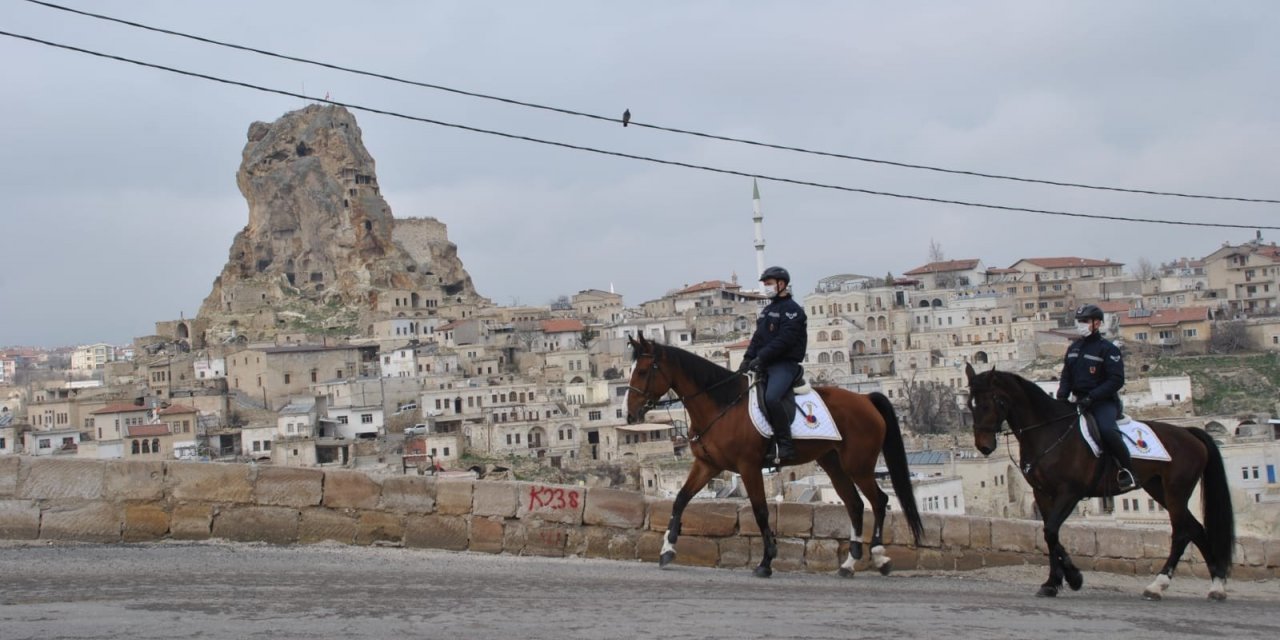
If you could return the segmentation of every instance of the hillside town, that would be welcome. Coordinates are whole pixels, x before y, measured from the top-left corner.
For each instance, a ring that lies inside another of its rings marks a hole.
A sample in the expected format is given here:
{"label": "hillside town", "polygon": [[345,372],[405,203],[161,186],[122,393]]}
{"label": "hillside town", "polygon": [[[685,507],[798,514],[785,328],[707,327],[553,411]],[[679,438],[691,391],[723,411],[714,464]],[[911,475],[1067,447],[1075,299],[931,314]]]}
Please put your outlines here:
{"label": "hillside town", "polygon": [[[240,179],[250,205],[251,224],[233,242],[231,258],[197,316],[156,321],[154,332],[125,345],[100,343],[67,348],[10,347],[0,351],[0,454],[361,469],[372,474],[470,474],[478,477],[546,473],[583,484],[624,487],[656,495],[673,495],[687,472],[689,419],[677,408],[649,416],[655,422],[629,425],[624,417],[632,361],[627,339],[639,336],[684,349],[733,370],[740,364],[765,297],[751,275],[700,273],[656,299],[627,303],[622,292],[588,288],[541,305],[500,306],[478,294],[441,222],[429,218],[396,220],[390,215],[351,115],[339,108],[308,107],[273,124],[254,123]],[[925,512],[1033,518],[1035,505],[1017,470],[1017,452],[1003,449],[987,459],[974,452],[967,422],[965,365],[1021,372],[1053,391],[1076,306],[1091,302],[1103,307],[1105,333],[1135,357],[1249,352],[1280,353],[1280,248],[1259,236],[1206,248],[1206,256],[1128,265],[1100,256],[1026,257],[1004,267],[979,258],[947,259],[935,243],[926,264],[887,265],[888,275],[832,274],[796,296],[808,314],[807,376],[813,383],[884,394],[895,403],[910,437],[918,500]],[[1280,509],[1280,421],[1260,414],[1201,415],[1188,375],[1156,375],[1134,366],[1122,397],[1131,415],[1208,428],[1222,447],[1244,528],[1275,537]],[[1154,501],[1143,496],[1091,500],[1079,508],[1085,518],[1142,525],[1168,522]],[[774,473],[772,491],[793,500],[839,501],[811,464]],[[280,198],[304,168],[321,176],[328,190],[282,207]],[[752,203],[757,265],[765,264],[762,199],[757,187]],[[742,491],[733,478],[718,478],[705,495],[724,497]],[[316,231],[321,214],[342,220],[330,238]]]}

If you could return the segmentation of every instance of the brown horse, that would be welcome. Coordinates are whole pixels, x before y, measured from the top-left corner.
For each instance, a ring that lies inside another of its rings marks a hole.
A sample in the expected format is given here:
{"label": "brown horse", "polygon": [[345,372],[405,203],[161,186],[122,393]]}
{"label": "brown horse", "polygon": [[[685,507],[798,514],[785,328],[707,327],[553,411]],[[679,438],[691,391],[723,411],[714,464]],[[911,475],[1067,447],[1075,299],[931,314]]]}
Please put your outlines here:
{"label": "brown horse", "polygon": [[[1034,383],[1015,374],[993,370],[979,374],[966,365],[976,448],[986,456],[992,453],[1003,424],[1007,423],[1020,446],[1020,470],[1033,491],[1044,525],[1044,537],[1049,553],[1050,576],[1036,595],[1056,597],[1064,578],[1073,591],[1081,588],[1083,578],[1060,543],[1058,530],[1082,498],[1118,495],[1117,466],[1109,456],[1095,457],[1078,430],[1078,412],[1073,404],[1055,399]],[[1168,511],[1172,527],[1171,551],[1165,564],[1143,595],[1149,599],[1160,599],[1168,586],[1179,561],[1189,542],[1196,543],[1213,578],[1208,596],[1216,600],[1226,599],[1225,582],[1231,565],[1234,542],[1234,518],[1222,456],[1212,438],[1201,428],[1184,428],[1160,422],[1146,422],[1168,451],[1170,462],[1133,458],[1133,469],[1136,483]],[[1203,526],[1189,510],[1188,503],[1197,483],[1202,483]]]}
{"label": "brown horse", "polygon": [[[759,577],[772,576],[771,564],[777,553],[776,539],[770,528],[762,471],[768,441],[754,428],[748,413],[748,394],[751,388],[747,378],[682,349],[649,341],[642,337],[630,341],[635,362],[627,399],[628,423],[640,422],[647,411],[664,403],[662,398],[671,392],[682,402],[690,418],[689,439],[694,461],[686,480],[675,499],[660,558],[660,567],[666,567],[675,557],[682,513],[694,495],[722,470],[739,472],[750,499],[752,510],[763,539],[764,555],[754,574]],[[875,482],[875,469],[879,453],[883,452],[892,484],[917,545],[920,540],[922,526],[912,489],[903,441],[893,406],[883,394],[862,395],[836,388],[817,388],[841,434],[842,440],[795,440],[798,455],[794,465],[816,460],[830,478],[851,519],[850,555],[838,572],[841,577],[852,577],[856,561],[862,557],[863,502],[857,491],[859,487],[871,503],[874,519],[871,547],[873,565],[886,576],[892,567],[883,547],[882,535],[888,497]]]}

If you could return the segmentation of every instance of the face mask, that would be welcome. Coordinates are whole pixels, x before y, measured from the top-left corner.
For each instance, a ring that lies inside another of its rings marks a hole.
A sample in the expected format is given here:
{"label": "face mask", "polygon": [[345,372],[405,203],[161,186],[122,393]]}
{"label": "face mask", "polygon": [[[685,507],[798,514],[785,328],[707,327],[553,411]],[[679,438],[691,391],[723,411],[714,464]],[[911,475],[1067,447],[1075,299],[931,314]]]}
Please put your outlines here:
{"label": "face mask", "polygon": [[1076,322],[1076,330],[1078,334],[1082,337],[1087,337],[1092,334],[1091,322]]}
{"label": "face mask", "polygon": [[782,282],[778,282],[767,290],[767,297],[771,299],[776,299],[787,288],[787,284]]}

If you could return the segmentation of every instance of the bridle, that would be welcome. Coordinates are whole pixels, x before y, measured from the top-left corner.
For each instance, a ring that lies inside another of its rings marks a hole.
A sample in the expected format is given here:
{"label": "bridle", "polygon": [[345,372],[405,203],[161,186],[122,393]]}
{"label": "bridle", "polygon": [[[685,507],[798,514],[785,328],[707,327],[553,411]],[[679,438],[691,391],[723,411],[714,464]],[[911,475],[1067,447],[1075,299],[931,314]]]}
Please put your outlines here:
{"label": "bridle", "polygon": [[[639,393],[644,402],[637,415],[641,416],[653,409],[670,406],[677,403],[686,403],[695,398],[745,375],[741,372],[736,372],[722,380],[687,396],[681,396],[675,389],[674,379],[659,367],[658,356],[658,351],[655,347],[648,355],[650,362],[645,378],[644,389],[628,384],[628,390]],[[654,399],[650,392],[655,374],[660,374],[667,378],[668,388],[677,396],[673,399]],[[746,388],[734,401],[727,406],[698,433],[694,433],[690,438],[690,442],[696,442],[702,438],[718,420],[722,417],[750,391],[754,383]]]}
{"label": "bridle", "polygon": [[[1065,441],[1074,430],[1069,422],[1066,427],[1055,441],[1028,461],[1021,463],[1018,467],[1025,477],[1029,475],[1039,461]],[[1033,430],[1054,424],[1068,417],[1079,415],[1078,410],[1036,423],[1016,429],[1010,426],[1009,433],[1004,433],[1006,440],[1005,449],[1013,463],[1011,448],[1008,444],[1008,438],[1011,434],[1016,437]],[[1003,434],[1003,426],[1008,420],[1008,405],[1004,398],[992,391],[995,396],[995,403],[1000,413],[999,417],[994,426],[985,428],[974,425],[973,430],[977,433],[989,433],[995,436]],[[971,412],[976,403],[972,394],[969,402]]]}

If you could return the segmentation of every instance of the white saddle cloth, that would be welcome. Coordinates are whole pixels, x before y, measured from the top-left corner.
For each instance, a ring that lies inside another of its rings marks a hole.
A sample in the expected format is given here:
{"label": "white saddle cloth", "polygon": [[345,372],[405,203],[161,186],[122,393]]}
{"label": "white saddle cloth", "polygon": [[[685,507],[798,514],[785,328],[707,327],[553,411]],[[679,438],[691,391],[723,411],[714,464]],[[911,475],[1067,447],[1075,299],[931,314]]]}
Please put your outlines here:
{"label": "white saddle cloth", "polygon": [[[1162,443],[1151,428],[1144,423],[1130,419],[1125,419],[1118,424],[1132,458],[1165,461],[1171,461],[1171,457]],[[1090,434],[1083,414],[1078,421],[1081,433],[1096,457],[1101,454],[1101,450]]]}
{"label": "white saddle cloth", "polygon": [[[792,439],[820,439],[840,441],[842,438],[836,427],[827,407],[817,392],[811,391],[796,395],[797,412],[791,428]],[[773,431],[763,411],[759,405],[759,394],[753,389],[750,394],[749,412],[755,428],[766,438],[773,438]]]}

